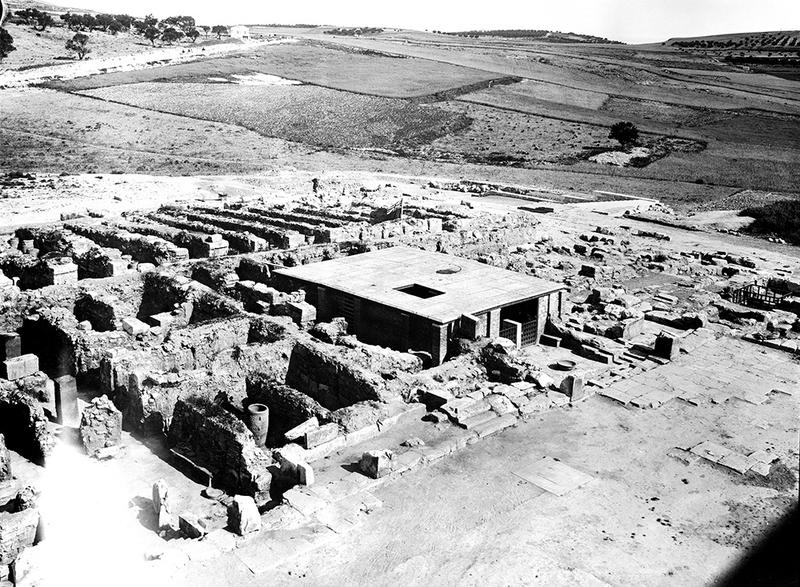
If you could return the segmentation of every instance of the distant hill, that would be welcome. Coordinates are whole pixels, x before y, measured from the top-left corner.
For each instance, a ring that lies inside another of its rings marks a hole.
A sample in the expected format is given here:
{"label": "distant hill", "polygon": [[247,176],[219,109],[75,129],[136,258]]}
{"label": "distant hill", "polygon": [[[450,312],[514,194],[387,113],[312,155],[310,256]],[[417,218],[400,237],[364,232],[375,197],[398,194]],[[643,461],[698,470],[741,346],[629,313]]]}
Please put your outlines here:
{"label": "distant hill", "polygon": [[685,48],[710,49],[736,51],[791,51],[800,50],[800,31],[796,30],[780,31],[737,33],[698,37],[672,38],[666,41],[666,45]]}
{"label": "distant hill", "polygon": [[98,14],[98,11],[80,8],[71,8],[62,6],[58,6],[35,0],[8,0],[8,6],[11,11],[15,11],[28,8],[33,8],[41,11],[60,14],[68,12],[84,14]]}
{"label": "distant hill", "polygon": [[623,43],[605,38],[589,35],[573,33],[572,32],[564,33],[558,31],[519,29],[502,29],[498,30],[481,30],[450,32],[444,34],[474,38],[487,37],[517,38],[539,40],[550,42],[577,43],[618,44],[623,44]]}

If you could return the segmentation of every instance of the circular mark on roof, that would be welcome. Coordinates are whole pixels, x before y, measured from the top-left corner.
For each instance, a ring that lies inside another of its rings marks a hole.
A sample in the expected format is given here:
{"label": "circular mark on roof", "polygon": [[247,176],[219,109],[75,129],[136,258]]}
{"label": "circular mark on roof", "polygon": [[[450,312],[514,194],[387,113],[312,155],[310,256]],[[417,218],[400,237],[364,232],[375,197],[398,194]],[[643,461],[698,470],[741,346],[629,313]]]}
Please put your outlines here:
{"label": "circular mark on roof", "polygon": [[441,268],[436,271],[437,274],[453,274],[457,273],[461,271],[462,267],[458,265],[450,265],[445,267]]}

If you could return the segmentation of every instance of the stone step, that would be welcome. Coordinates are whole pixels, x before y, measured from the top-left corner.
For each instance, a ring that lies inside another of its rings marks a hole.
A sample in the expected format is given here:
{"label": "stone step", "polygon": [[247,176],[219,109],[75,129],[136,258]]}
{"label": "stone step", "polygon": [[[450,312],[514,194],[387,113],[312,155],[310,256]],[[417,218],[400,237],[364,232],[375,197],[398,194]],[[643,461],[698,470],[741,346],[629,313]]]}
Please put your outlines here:
{"label": "stone step", "polygon": [[508,414],[503,416],[497,417],[478,425],[473,429],[478,435],[481,438],[491,435],[509,427],[516,425],[517,421],[516,417],[510,414]]}
{"label": "stone step", "polygon": [[496,414],[493,411],[489,410],[470,417],[463,420],[459,420],[458,425],[468,430],[472,430],[479,426],[497,418]]}

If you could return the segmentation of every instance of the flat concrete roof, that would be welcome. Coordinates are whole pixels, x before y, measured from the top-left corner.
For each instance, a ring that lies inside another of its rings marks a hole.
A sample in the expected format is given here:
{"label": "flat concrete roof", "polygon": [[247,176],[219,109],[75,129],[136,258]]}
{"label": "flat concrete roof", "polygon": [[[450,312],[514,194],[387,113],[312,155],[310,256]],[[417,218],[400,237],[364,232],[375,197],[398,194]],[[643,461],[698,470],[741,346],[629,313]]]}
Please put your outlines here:
{"label": "flat concrete roof", "polygon": [[[544,280],[513,271],[502,269],[459,257],[402,246],[398,246],[365,253],[296,267],[274,270],[278,274],[340,291],[440,323],[450,323],[464,314],[476,314],[565,289],[564,285]],[[443,293],[424,298],[397,290],[414,284]]]}

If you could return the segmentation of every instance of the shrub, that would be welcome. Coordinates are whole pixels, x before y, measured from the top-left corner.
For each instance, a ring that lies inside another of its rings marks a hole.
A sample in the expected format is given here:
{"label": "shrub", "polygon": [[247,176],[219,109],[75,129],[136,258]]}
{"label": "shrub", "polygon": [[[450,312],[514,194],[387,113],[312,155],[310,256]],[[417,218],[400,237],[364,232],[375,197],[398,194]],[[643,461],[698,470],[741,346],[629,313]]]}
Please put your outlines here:
{"label": "shrub", "polygon": [[755,234],[777,236],[795,245],[800,245],[800,200],[783,200],[764,205],[746,208],[739,213],[740,216],[748,216],[754,218],[753,223],[745,231]]}
{"label": "shrub", "polygon": [[92,51],[88,46],[87,47],[89,38],[86,34],[80,33],[76,33],[73,37],[66,42],[65,46],[68,50],[76,53],[79,60],[83,60],[86,55]]}
{"label": "shrub", "polygon": [[609,138],[616,140],[620,143],[623,148],[633,145],[636,143],[639,137],[639,132],[636,126],[630,122],[617,122],[610,128]]}
{"label": "shrub", "polygon": [[0,27],[0,61],[1,61],[17,48],[13,44],[13,40],[12,36],[8,33],[6,29]]}

